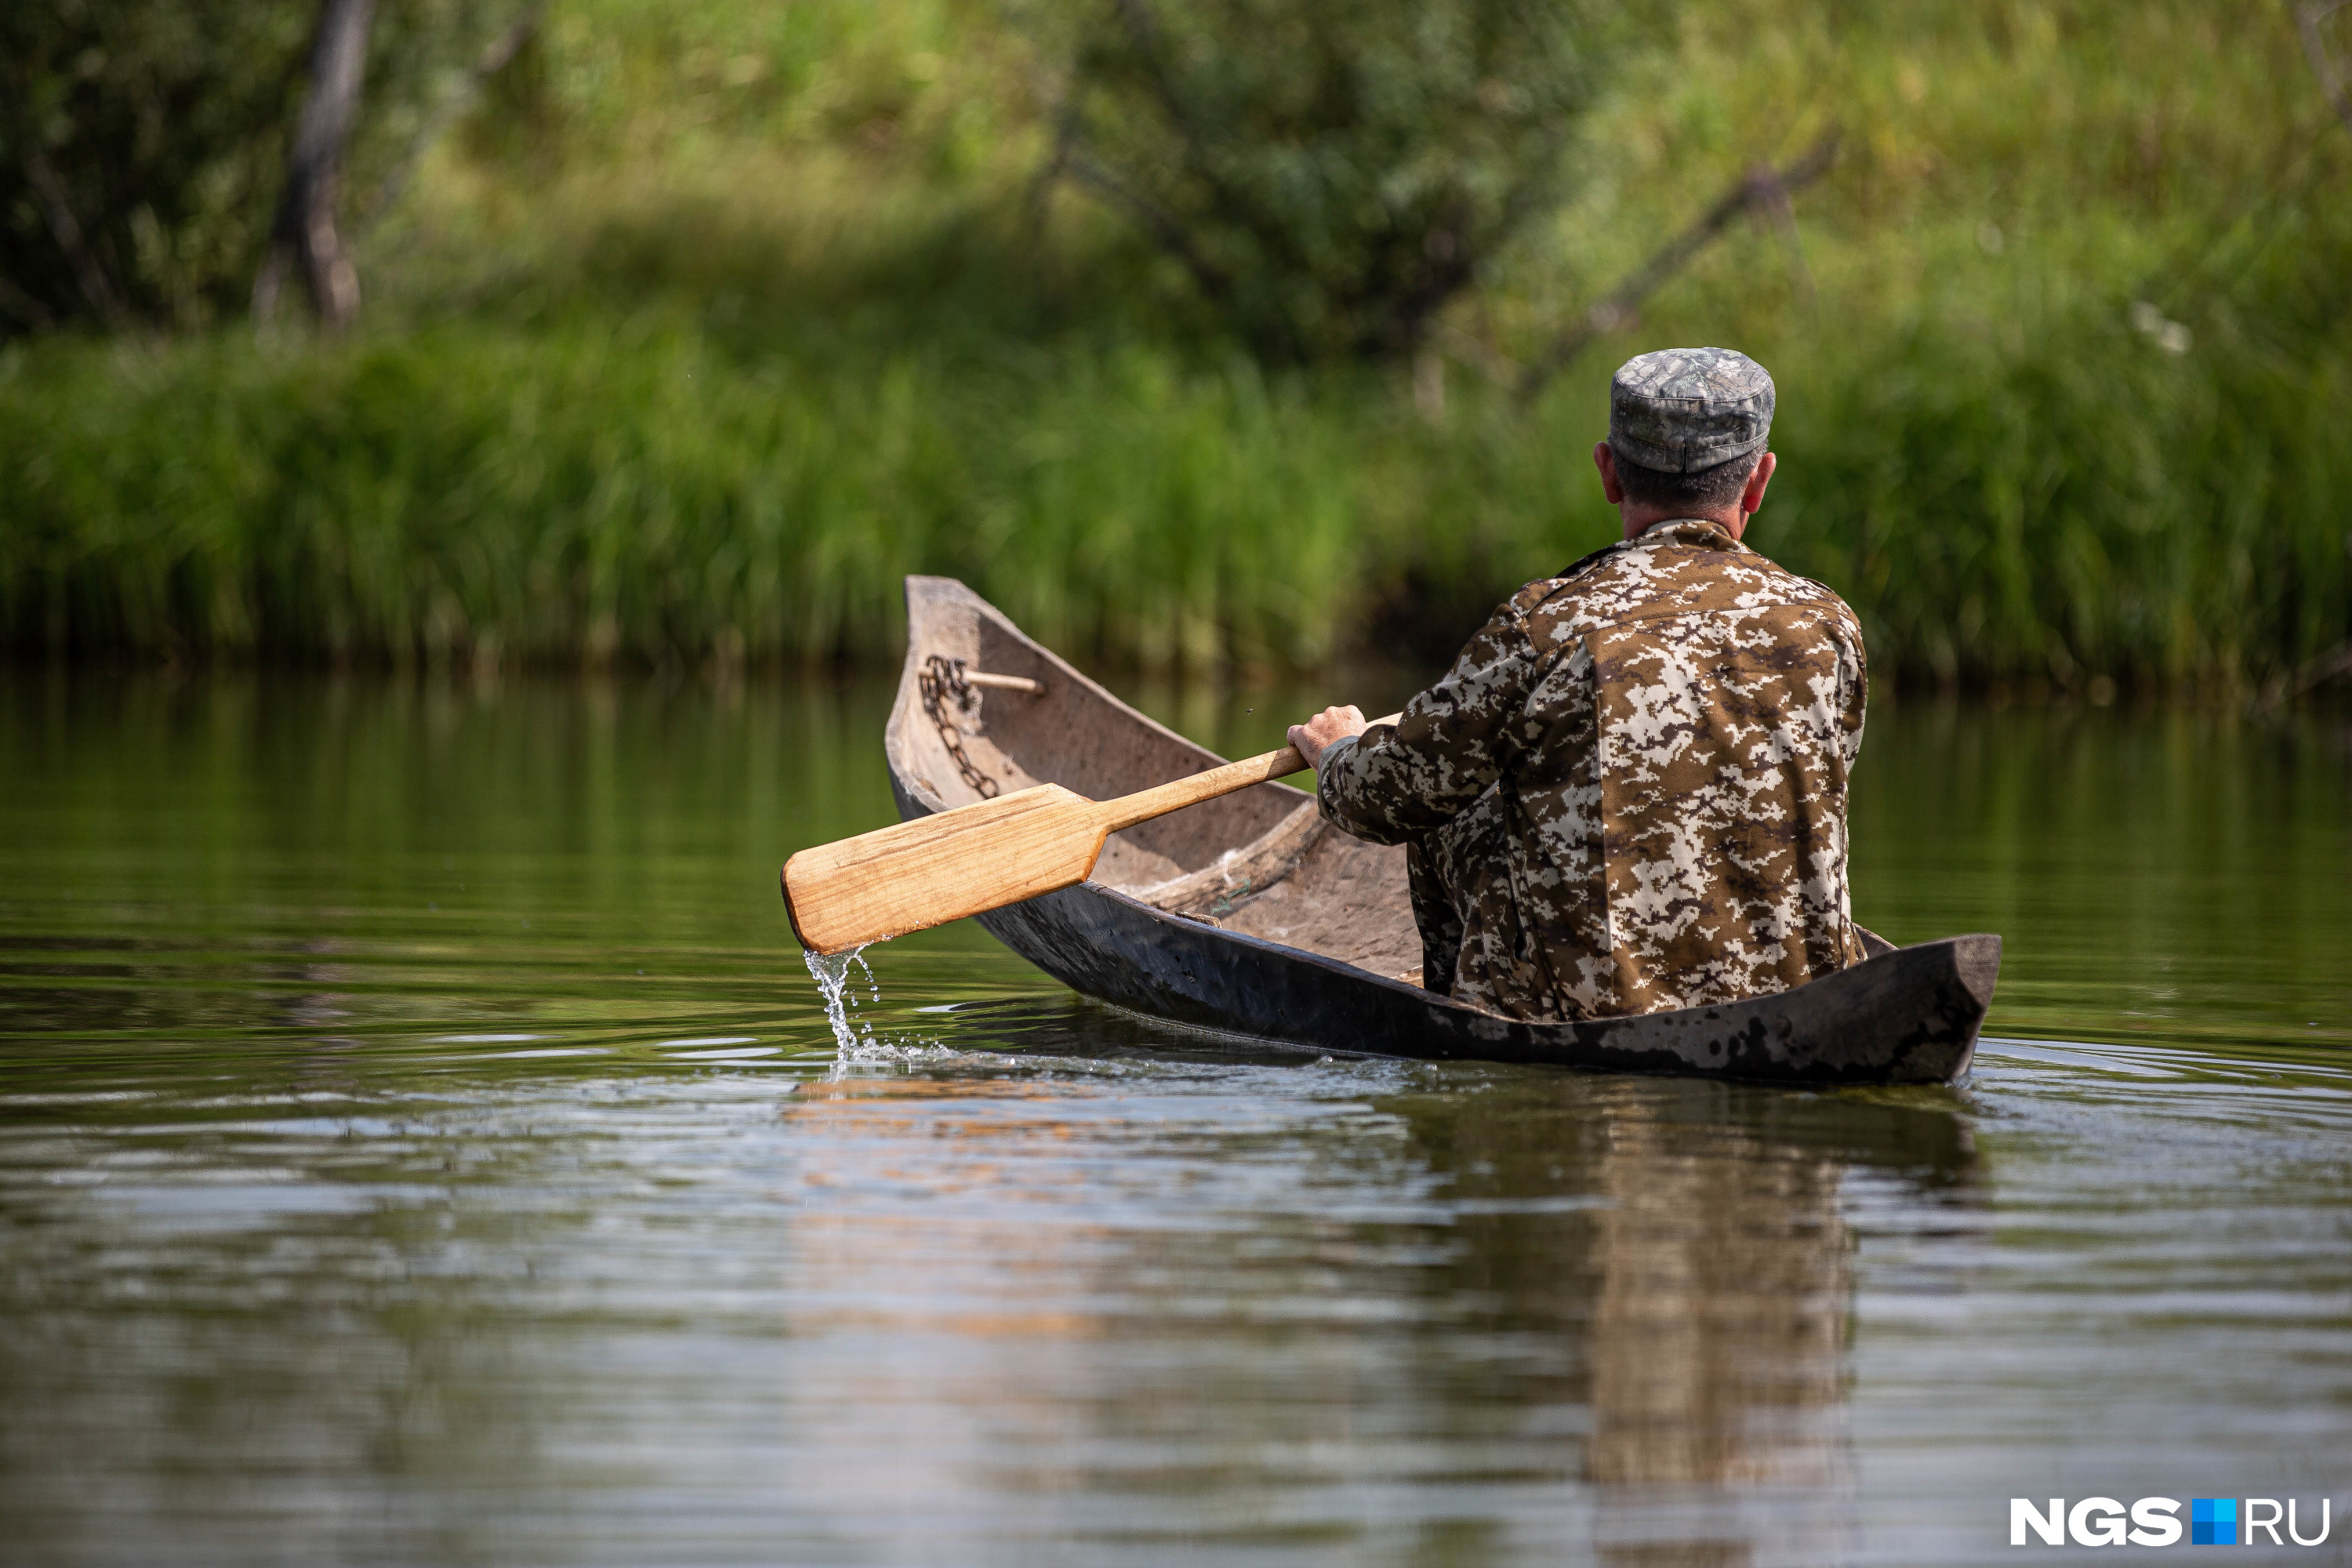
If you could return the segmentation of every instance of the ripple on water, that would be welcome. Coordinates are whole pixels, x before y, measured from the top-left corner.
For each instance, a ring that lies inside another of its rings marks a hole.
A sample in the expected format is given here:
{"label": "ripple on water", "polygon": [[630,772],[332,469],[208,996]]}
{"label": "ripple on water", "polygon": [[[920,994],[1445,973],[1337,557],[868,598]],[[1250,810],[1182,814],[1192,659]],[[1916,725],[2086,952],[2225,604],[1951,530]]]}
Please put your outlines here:
{"label": "ripple on water", "polygon": [[1242,1048],[1078,1002],[967,926],[914,934],[799,979],[771,874],[782,848],[869,828],[891,812],[871,748],[890,699],[670,686],[194,683],[0,689],[0,1556],[47,1562],[958,1562],[1736,1564],[2005,1562],[2010,1495],[2334,1495],[2340,1538],[2352,1418],[2352,1095],[2345,752],[2242,726],[1877,710],[1855,789],[1862,918],[1900,935],[1999,929],[2010,941],[1995,1035],[1961,1089],[1822,1092]]}

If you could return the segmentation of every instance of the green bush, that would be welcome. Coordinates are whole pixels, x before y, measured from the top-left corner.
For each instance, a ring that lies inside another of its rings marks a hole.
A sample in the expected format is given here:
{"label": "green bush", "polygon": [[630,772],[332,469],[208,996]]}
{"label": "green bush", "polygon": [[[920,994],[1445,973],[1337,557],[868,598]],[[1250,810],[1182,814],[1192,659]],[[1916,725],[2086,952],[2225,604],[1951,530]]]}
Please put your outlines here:
{"label": "green bush", "polygon": [[1564,193],[1582,120],[1633,30],[1611,0],[1089,0],[1075,5],[1074,69],[1057,158],[1076,180],[1107,196],[1181,262],[1207,304],[1258,353],[1277,360],[1391,353],[1415,346],[1433,319],[1528,221],[1549,214]]}
{"label": "green bush", "polygon": [[[37,0],[0,7],[0,337],[77,321],[190,329],[241,306],[250,289],[281,185],[286,144],[299,108],[317,0]],[[363,132],[354,149],[350,186],[363,203],[372,179],[398,156],[449,66],[468,58],[505,6],[484,0],[383,0],[373,30]]]}

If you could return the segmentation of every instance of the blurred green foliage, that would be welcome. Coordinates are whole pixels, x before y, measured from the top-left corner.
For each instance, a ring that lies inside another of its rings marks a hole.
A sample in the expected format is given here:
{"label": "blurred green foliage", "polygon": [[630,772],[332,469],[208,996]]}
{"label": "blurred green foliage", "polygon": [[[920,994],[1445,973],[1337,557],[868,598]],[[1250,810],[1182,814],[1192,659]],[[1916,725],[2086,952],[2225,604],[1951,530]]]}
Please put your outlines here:
{"label": "blurred green foliage", "polygon": [[[2352,141],[2328,115],[2284,12],[2225,15],[2200,0],[1916,0],[1901,7],[1732,0],[1683,9],[1666,47],[1612,56],[1558,207],[1538,214],[1440,314],[1412,368],[1339,361],[1267,369],[1248,334],[1172,304],[1164,254],[1124,216],[1063,183],[1043,192],[1073,79],[1031,1],[1017,27],[993,0],[806,0],[790,6],[564,0],[523,62],[437,150],[362,254],[369,324],[341,345],[202,332],[142,348],[54,337],[0,349],[0,645],[22,650],[383,659],[887,659],[895,651],[900,573],[961,574],[1040,635],[1088,659],[1192,668],[1317,664],[1352,650],[1443,659],[1501,595],[1613,536],[1586,453],[1605,427],[1606,373],[1627,353],[1679,341],[1740,346],[1776,372],[1781,468],[1751,539],[1856,604],[1880,674],[1923,680],[2260,684],[2352,637]],[[1524,409],[1487,377],[1525,361],[1755,161],[1800,150],[1832,122],[1847,132],[1840,167],[1797,203],[1795,232],[1741,224]]]}
{"label": "blurred green foliage", "polygon": [[1070,7],[1072,72],[1057,127],[1056,166],[1121,207],[1181,264],[1206,301],[1265,357],[1294,360],[1407,351],[1502,245],[1564,195],[1569,153],[1613,58],[1633,39],[1631,22],[1607,0],[1102,0]]}
{"label": "blurred green foliage", "polygon": [[[204,325],[245,301],[282,184],[284,154],[302,91],[316,0],[37,0],[0,7],[0,337],[77,320],[184,329]],[[400,154],[434,94],[510,6],[485,0],[383,0],[373,29],[363,126],[353,153],[347,213],[364,207],[369,182]]]}
{"label": "blurred green foliage", "polygon": [[[1375,377],[1269,376],[1244,358],[1199,366],[1131,342],[980,364],[921,348],[763,362],[688,319],[586,315],[523,333],[455,323],[333,350],[264,353],[235,342],[189,345],[158,361],[97,356],[65,343],[13,357],[0,373],[0,468],[18,478],[0,549],[0,635],[20,647],[366,658],[887,659],[900,632],[898,579],[915,569],[961,575],[1055,645],[1088,659],[1213,672],[1232,665],[1313,667],[1353,647],[1435,662],[1510,584],[1557,568],[1614,535],[1585,453],[1605,414],[1591,388],[1524,412],[1501,390],[1465,387],[1434,424]],[[2091,307],[2032,317],[2013,353],[1947,328],[1895,340],[1784,344],[1780,476],[1751,537],[1770,555],[1834,584],[1859,607],[1881,676],[2027,679],[2077,687],[2100,671],[2146,683],[2261,680],[2332,644],[2352,624],[2342,413],[2352,395],[2352,343],[2341,320],[2310,324],[2331,346],[2294,371],[2270,342],[2221,340],[2179,355]],[[2288,270],[2263,286],[2290,291],[2315,282]]]}
{"label": "blurred green foliage", "polygon": [[149,0],[60,0],[0,8],[0,219],[6,261],[0,264],[0,331],[92,315],[199,322],[251,279],[251,261],[268,221],[313,7],[295,0],[167,4]]}

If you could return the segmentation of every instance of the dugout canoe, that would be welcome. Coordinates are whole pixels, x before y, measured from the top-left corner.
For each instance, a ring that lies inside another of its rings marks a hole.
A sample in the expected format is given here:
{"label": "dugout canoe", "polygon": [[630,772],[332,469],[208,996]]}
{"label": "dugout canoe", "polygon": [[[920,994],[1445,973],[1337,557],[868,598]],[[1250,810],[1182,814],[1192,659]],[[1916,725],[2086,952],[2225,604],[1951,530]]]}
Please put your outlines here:
{"label": "dugout canoe", "polygon": [[[2000,967],[2000,937],[1967,934],[1896,949],[1873,937],[1868,961],[1793,991],[1738,1003],[1574,1024],[1529,1024],[1505,1018],[1424,992],[1402,849],[1362,843],[1322,823],[1307,793],[1267,783],[1113,835],[1087,883],[976,917],[1000,941],[1076,992],[1168,1022],[1299,1047],[1404,1058],[1485,1060],[1828,1085],[1950,1082],[1968,1069]],[[885,742],[902,820],[1049,782],[1097,800],[1130,793],[1225,761],[1129,707],[1037,642],[959,581],[918,575],[906,580],[909,644]]]}

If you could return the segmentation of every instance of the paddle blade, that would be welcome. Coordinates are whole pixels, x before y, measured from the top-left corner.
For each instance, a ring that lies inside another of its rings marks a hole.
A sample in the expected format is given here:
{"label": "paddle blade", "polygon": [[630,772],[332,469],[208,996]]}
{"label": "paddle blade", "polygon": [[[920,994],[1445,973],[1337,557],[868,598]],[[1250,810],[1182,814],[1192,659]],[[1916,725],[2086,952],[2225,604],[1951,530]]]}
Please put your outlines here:
{"label": "paddle blade", "polygon": [[802,851],[785,862],[782,889],[794,932],[806,949],[826,955],[976,914],[1076,884],[1088,876],[1107,837],[1104,816],[1094,804],[1058,785],[1045,784]]}

